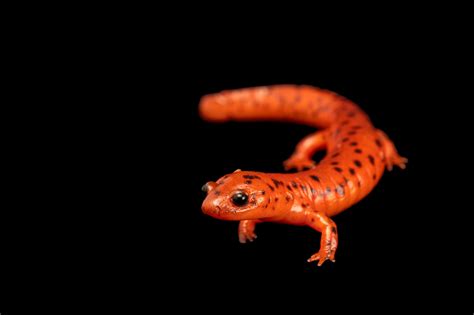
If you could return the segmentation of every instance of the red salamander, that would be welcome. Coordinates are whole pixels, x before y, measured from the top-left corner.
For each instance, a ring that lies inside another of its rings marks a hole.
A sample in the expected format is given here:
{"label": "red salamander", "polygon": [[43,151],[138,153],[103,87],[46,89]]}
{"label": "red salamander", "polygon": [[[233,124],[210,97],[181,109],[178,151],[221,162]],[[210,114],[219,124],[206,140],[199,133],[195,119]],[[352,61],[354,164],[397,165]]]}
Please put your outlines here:
{"label": "red salamander", "polygon": [[[338,234],[336,225],[331,217],[350,207],[368,194],[375,186],[386,169],[391,170],[394,165],[403,169],[407,160],[398,155],[396,148],[384,132],[374,127],[366,114],[354,103],[332,92],[308,86],[278,85],[279,86],[259,87],[229,91],[203,96],[199,107],[201,118],[211,122],[268,120],[299,123],[316,127],[321,130],[307,136],[298,143],[294,152],[284,163],[285,169],[297,168],[298,173],[267,173],[238,170],[221,178],[215,182],[209,182],[202,186],[207,195],[202,205],[202,212],[220,220],[240,220],[238,232],[240,242],[252,241],[256,238],[255,229],[256,224],[262,222],[274,222],[297,225],[306,225],[322,233],[319,252],[311,256],[308,261],[318,261],[319,266],[326,260],[334,261],[338,242]],[[311,158],[316,151],[325,149],[326,155],[317,166]]]}

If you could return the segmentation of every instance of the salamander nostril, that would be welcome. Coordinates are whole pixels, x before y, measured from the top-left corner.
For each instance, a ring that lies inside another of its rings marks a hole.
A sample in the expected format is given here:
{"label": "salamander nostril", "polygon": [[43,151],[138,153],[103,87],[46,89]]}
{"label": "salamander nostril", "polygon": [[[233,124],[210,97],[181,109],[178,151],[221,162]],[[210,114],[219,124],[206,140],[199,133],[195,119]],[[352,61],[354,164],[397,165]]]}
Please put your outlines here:
{"label": "salamander nostril", "polygon": [[211,181],[209,182],[208,182],[201,187],[201,190],[204,192],[208,193],[217,186],[217,184]]}

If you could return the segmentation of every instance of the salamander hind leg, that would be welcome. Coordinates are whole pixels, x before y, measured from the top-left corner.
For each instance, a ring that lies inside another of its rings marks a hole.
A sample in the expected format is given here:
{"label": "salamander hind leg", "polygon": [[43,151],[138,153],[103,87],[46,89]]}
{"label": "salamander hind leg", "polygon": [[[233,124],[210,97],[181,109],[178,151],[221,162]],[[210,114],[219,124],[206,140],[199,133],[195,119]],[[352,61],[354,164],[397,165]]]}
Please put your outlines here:
{"label": "salamander hind leg", "polygon": [[394,164],[402,169],[406,169],[406,164],[409,160],[400,156],[397,151],[393,143],[383,131],[377,130],[377,136],[375,140],[376,145],[382,149],[383,156],[388,170],[392,171]]}
{"label": "salamander hind leg", "polygon": [[255,225],[260,221],[256,220],[243,220],[239,222],[238,235],[239,233],[239,242],[241,243],[245,243],[248,241],[253,242],[253,240],[257,238],[257,237],[254,231],[255,231]]}
{"label": "salamander hind leg", "polygon": [[322,213],[314,212],[310,212],[306,215],[309,222],[307,224],[314,229],[321,232],[321,237],[320,248],[319,252],[311,256],[307,261],[310,262],[318,260],[318,266],[321,266],[326,260],[330,260],[335,262],[335,255],[338,243],[337,230],[336,224],[328,217]]}
{"label": "salamander hind leg", "polygon": [[304,138],[298,143],[294,152],[284,163],[285,170],[294,169],[301,171],[306,169],[310,169],[315,167],[315,162],[311,159],[314,153],[325,148],[327,143],[325,131],[320,131],[309,135]]}

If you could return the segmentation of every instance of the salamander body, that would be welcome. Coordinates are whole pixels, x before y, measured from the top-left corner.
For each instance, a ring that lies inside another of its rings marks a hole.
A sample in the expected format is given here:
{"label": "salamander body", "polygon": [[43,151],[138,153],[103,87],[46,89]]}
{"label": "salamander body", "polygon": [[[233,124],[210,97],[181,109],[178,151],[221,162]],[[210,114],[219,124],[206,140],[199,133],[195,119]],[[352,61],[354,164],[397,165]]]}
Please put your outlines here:
{"label": "salamander body", "polygon": [[[394,145],[384,133],[374,127],[366,114],[354,103],[332,92],[308,86],[279,85],[275,86],[249,88],[207,95],[202,98],[199,108],[200,114],[203,119],[214,122],[237,121],[279,121],[299,123],[316,127],[321,130],[309,135],[299,142],[293,155],[284,162],[285,169],[297,169],[298,173],[265,173],[238,170],[221,178],[215,182],[209,182],[202,186],[207,195],[202,205],[203,213],[219,219],[240,221],[238,230],[239,242],[253,241],[256,237],[254,230],[257,223],[266,222],[274,222],[297,225],[306,225],[322,233],[319,252],[311,256],[308,261],[318,261],[319,266],[326,260],[334,261],[338,240],[337,227],[331,217],[350,207],[368,194],[375,186],[386,169],[391,170],[394,165],[405,168],[406,159],[398,155]],[[311,158],[317,150],[326,150],[327,154],[317,166]]]}

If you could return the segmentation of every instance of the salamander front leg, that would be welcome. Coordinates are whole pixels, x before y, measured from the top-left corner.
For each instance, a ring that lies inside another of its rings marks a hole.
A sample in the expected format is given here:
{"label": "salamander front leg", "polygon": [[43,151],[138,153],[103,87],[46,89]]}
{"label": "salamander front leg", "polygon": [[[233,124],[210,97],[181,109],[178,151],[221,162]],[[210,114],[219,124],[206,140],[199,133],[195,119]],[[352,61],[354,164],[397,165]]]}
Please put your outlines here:
{"label": "salamander front leg", "polygon": [[319,131],[309,135],[304,138],[298,143],[294,152],[284,163],[285,170],[294,169],[301,171],[305,169],[310,169],[314,167],[316,163],[311,159],[314,153],[325,148],[327,143],[325,131]]}
{"label": "salamander front leg", "polygon": [[322,233],[321,236],[320,248],[319,252],[311,256],[308,260],[308,262],[319,260],[318,266],[321,266],[326,260],[330,260],[335,262],[335,255],[338,243],[337,230],[335,223],[331,219],[325,215],[321,213],[313,212],[308,212],[306,215],[308,222],[307,224],[314,229]]}
{"label": "salamander front leg", "polygon": [[241,220],[239,224],[238,232],[239,236],[239,242],[241,243],[245,243],[248,241],[253,242],[253,240],[257,238],[256,234],[254,232],[256,223],[261,222],[258,220]]}

